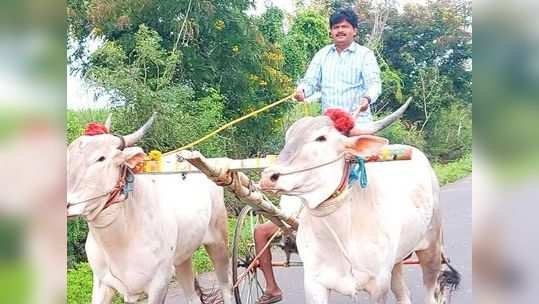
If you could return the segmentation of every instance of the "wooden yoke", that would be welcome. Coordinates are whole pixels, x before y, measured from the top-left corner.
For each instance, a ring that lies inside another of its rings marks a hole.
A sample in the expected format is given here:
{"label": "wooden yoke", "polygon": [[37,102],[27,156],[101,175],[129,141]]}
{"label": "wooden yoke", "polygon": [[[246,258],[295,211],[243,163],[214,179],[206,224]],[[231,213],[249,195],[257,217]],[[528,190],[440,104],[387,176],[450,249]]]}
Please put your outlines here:
{"label": "wooden yoke", "polygon": [[286,234],[292,232],[289,230],[297,230],[298,224],[296,219],[285,214],[278,208],[259,190],[258,186],[254,184],[250,178],[242,172],[235,170],[229,170],[229,164],[232,159],[222,159],[217,163],[211,163],[198,151],[181,150],[177,155],[178,162],[187,161],[197,168],[216,184],[227,188],[233,192],[241,200],[251,206],[256,210],[262,213],[271,221],[279,227]]}

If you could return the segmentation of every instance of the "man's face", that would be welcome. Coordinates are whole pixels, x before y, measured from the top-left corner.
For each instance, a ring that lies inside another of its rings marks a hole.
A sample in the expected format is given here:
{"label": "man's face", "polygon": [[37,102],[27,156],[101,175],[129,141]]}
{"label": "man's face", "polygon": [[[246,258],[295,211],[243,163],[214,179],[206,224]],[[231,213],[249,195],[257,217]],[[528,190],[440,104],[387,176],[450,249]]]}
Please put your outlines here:
{"label": "man's face", "polygon": [[331,28],[331,36],[334,42],[338,46],[346,46],[350,45],[353,41],[356,34],[357,34],[357,30],[347,21],[343,20],[343,21],[333,25]]}

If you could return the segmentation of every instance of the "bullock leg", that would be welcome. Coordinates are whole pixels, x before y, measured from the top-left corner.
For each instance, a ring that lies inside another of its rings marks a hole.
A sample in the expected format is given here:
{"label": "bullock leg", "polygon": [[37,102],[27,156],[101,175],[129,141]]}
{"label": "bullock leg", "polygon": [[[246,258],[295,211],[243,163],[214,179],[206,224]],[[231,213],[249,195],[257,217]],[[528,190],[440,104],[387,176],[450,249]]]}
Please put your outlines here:
{"label": "bullock leg", "polygon": [[412,304],[410,297],[410,292],[405,283],[404,278],[402,272],[402,263],[397,263],[394,267],[392,271],[391,284],[391,289],[395,296],[397,304]]}
{"label": "bullock leg", "polygon": [[436,304],[435,295],[435,291],[439,274],[441,269],[441,247],[439,242],[432,242],[430,247],[426,250],[416,251],[422,270],[423,276],[423,283],[426,290],[425,299],[425,304]]}
{"label": "bullock leg", "polygon": [[205,248],[215,268],[217,277],[223,297],[223,304],[231,304],[233,303],[231,270],[230,265],[230,260],[228,256],[228,252],[225,238],[222,242],[214,244],[205,245]]}
{"label": "bullock leg", "polygon": [[148,304],[164,304],[167,295],[169,283],[171,279],[170,271],[169,273],[170,268],[166,268],[160,270],[154,277],[153,281],[150,285],[148,292]]}
{"label": "bullock leg", "polygon": [[114,289],[106,285],[94,275],[93,279],[92,298],[92,304],[108,304],[112,303],[112,301],[114,294]]}
{"label": "bullock leg", "polygon": [[305,304],[328,304],[329,298],[329,290],[316,281],[316,280],[305,275],[304,283],[305,293]]}
{"label": "bullock leg", "polygon": [[[383,275],[379,275],[376,279],[371,281],[367,283],[365,289],[369,294],[372,302],[378,304],[384,304],[387,302],[388,294],[390,289],[391,281],[389,270]],[[381,272],[384,273],[386,272]]]}
{"label": "bullock leg", "polygon": [[179,265],[175,265],[176,280],[182,289],[186,300],[188,304],[196,304],[201,303],[195,291],[194,282],[194,277],[192,267],[192,261],[190,257],[189,259]]}

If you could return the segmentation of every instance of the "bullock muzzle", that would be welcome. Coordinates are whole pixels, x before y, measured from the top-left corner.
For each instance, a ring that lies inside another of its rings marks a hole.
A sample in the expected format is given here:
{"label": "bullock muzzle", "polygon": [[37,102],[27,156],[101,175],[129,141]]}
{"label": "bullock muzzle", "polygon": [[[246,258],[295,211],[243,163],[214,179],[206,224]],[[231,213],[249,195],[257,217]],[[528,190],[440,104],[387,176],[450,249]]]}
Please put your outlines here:
{"label": "bullock muzzle", "polygon": [[277,183],[281,175],[280,173],[275,170],[268,168],[263,171],[261,175],[260,184],[260,188],[264,191],[276,191],[277,189],[276,190]]}

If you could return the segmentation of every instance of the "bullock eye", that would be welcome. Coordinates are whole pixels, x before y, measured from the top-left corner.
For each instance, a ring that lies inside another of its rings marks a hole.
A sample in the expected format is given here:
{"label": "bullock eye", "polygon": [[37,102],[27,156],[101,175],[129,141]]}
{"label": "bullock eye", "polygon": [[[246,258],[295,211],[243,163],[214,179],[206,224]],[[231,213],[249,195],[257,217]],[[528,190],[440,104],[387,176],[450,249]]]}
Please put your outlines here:
{"label": "bullock eye", "polygon": [[318,142],[322,142],[326,141],[326,137],[322,135],[322,136],[317,137],[316,140]]}
{"label": "bullock eye", "polygon": [[100,156],[102,157],[98,158],[97,162],[101,162],[105,160],[105,156]]}

